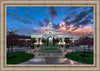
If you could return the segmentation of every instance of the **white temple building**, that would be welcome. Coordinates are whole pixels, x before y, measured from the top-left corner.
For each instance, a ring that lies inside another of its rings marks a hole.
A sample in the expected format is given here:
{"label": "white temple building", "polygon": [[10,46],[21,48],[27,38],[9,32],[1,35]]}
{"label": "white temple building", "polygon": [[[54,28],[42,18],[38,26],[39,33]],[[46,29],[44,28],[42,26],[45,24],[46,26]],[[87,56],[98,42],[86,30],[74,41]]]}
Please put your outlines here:
{"label": "white temple building", "polygon": [[[31,38],[36,38],[36,42],[37,40],[36,44],[42,44],[42,40],[41,42],[42,38],[44,38],[48,40],[48,44],[53,44],[53,38],[56,38],[54,39],[59,38],[60,40],[61,41],[57,44],[61,44],[64,45],[65,44],[64,40],[65,38],[69,38],[69,34],[65,33],[67,34],[61,33],[63,34],[57,34],[55,30],[55,29],[52,28],[52,24],[53,23],[49,22],[49,26],[48,29],[45,29],[45,33],[35,33],[31,35]],[[74,43],[74,39],[70,39],[73,41]]]}

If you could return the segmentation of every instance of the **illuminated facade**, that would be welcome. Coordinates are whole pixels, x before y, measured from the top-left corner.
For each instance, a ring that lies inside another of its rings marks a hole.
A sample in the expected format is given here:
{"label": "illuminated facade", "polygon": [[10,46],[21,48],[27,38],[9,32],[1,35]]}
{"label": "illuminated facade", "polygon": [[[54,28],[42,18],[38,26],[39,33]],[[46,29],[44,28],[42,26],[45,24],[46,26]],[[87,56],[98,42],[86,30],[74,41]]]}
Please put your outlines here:
{"label": "illuminated facade", "polygon": [[53,39],[59,38],[60,40],[61,41],[57,44],[61,44],[64,45],[65,44],[64,39],[69,37],[69,35],[67,34],[57,34],[55,30],[55,29],[52,28],[52,24],[53,23],[49,22],[49,28],[47,29],[45,29],[45,33],[35,33],[31,35],[31,38],[36,38],[36,42],[37,40],[36,44],[42,44],[42,40],[41,42],[42,38],[44,38],[48,40],[48,44],[53,44]]}

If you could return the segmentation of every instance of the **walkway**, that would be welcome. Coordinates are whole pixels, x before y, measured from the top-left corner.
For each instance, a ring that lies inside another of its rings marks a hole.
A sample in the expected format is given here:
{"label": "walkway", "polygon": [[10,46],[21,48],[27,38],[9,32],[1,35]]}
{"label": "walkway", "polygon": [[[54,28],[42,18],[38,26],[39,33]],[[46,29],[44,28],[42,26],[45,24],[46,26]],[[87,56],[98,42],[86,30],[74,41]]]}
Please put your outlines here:
{"label": "walkway", "polygon": [[[74,61],[70,59],[64,57],[66,53],[65,51],[64,53],[58,52],[41,52],[39,51],[38,53],[38,49],[33,49],[37,52],[32,53],[35,54],[35,58],[33,58],[25,62],[19,64],[72,64],[70,65],[77,64],[82,64],[82,63]],[[32,50],[33,51],[30,50],[29,49],[27,53],[30,53],[34,51]],[[71,50],[67,51],[70,52],[70,51]],[[72,50],[71,51],[72,53]],[[41,54],[41,55],[40,56],[40,54]]]}
{"label": "walkway", "polygon": [[[70,53],[76,51],[76,49],[64,49],[66,50],[61,49],[62,53],[58,52],[53,52],[55,53],[51,52],[52,53],[46,52],[40,52],[39,49],[36,49],[32,50],[34,49],[29,49],[29,51],[28,49],[26,53],[30,53],[35,55],[35,58],[33,58],[25,62],[19,64],[68,64],[72,65],[77,64],[84,64],[76,61],[73,61],[73,60],[63,57],[66,55],[64,54]],[[78,50],[78,47],[77,48]]]}
{"label": "walkway", "polygon": [[33,58],[25,62],[19,64],[72,64],[70,65],[77,64],[82,64],[82,63],[74,61],[70,59],[62,57],[46,57],[48,58],[44,57],[46,58],[40,57],[37,57]]}

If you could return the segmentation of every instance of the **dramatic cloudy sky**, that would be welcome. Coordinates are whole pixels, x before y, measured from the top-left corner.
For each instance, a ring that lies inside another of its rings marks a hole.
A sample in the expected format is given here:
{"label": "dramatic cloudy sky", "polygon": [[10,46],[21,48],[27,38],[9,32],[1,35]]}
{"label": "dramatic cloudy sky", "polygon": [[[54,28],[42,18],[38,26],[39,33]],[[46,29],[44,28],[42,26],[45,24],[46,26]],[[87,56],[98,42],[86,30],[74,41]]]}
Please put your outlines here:
{"label": "dramatic cloudy sky", "polygon": [[45,7],[7,7],[7,30],[17,30],[19,34],[24,34],[31,35],[33,33],[44,33],[45,29],[49,28],[48,27],[49,20],[50,22],[51,20],[54,29],[58,32],[56,33],[69,33],[69,35],[75,37],[73,38],[78,38],[82,33],[86,33],[85,34],[92,32],[93,33],[94,26],[93,28],[94,21],[93,18],[94,17],[93,12],[93,7],[89,6],[91,7],[85,7],[87,6],[83,7],[84,6],[80,7],[76,7],[78,6],[74,7],[69,6],[61,7],[51,7],[47,6]]}

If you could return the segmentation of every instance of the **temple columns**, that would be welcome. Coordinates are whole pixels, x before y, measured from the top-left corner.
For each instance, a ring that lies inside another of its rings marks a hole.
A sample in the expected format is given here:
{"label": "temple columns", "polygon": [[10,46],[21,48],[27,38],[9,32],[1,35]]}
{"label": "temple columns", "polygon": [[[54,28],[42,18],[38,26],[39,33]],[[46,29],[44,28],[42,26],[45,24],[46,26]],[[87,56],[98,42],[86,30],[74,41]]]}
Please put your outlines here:
{"label": "temple columns", "polygon": [[36,40],[37,43],[35,44],[38,44],[38,39],[37,37]]}
{"label": "temple columns", "polygon": [[42,44],[42,38],[36,38],[36,44]]}
{"label": "temple columns", "polygon": [[72,39],[73,44],[74,43],[74,39]]}
{"label": "temple columns", "polygon": [[40,44],[42,44],[42,38],[40,38]]}
{"label": "temple columns", "polygon": [[64,38],[62,38],[62,45],[64,45]]}
{"label": "temple columns", "polygon": [[[42,38],[38,39],[40,38],[36,38],[36,44],[42,44]],[[63,42],[59,44],[65,45],[64,44],[64,38],[61,38],[61,42]],[[53,44],[53,39],[52,42]],[[60,38],[59,37],[59,39],[60,39]],[[73,41],[74,41],[74,40],[73,39]]]}

